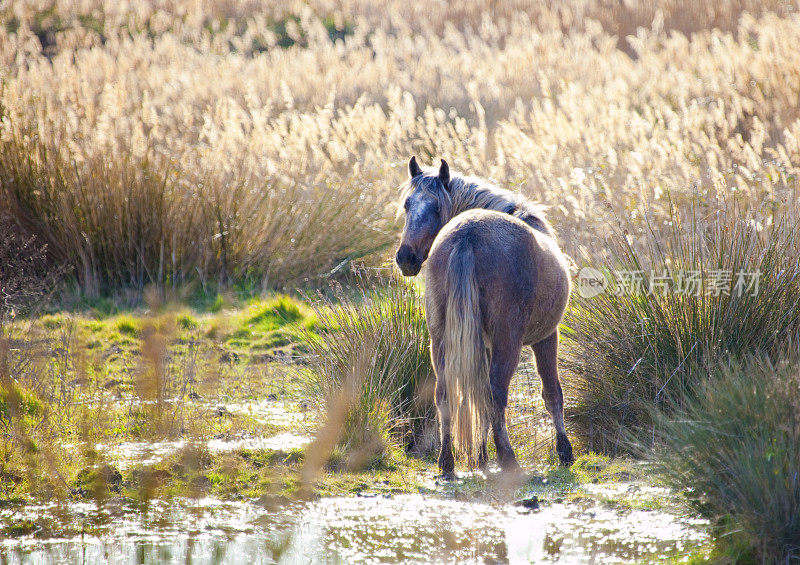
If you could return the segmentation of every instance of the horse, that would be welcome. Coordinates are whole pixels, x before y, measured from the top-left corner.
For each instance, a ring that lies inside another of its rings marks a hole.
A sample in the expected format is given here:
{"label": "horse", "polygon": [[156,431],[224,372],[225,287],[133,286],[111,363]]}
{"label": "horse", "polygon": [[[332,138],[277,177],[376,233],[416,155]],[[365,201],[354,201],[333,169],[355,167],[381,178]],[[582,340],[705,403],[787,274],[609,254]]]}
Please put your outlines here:
{"label": "horse", "polygon": [[544,206],[478,178],[451,173],[444,158],[439,168],[418,166],[415,155],[408,163],[409,177],[401,196],[406,217],[401,242],[394,258],[403,276],[416,276],[427,259],[425,298],[426,316],[430,337],[430,353],[436,378],[435,399],[440,425],[439,469],[444,479],[454,478],[455,455],[465,456],[470,467],[474,467],[477,450],[477,468],[485,469],[488,462],[487,437],[491,426],[501,472],[519,472],[519,466],[507,432],[505,415],[509,385],[524,345],[532,346],[542,384],[542,395],[556,431],[556,450],[561,464],[569,465],[574,461],[572,447],[564,428],[563,395],[557,367],[558,331],[570,294],[569,260],[561,253],[553,232],[544,215]]}

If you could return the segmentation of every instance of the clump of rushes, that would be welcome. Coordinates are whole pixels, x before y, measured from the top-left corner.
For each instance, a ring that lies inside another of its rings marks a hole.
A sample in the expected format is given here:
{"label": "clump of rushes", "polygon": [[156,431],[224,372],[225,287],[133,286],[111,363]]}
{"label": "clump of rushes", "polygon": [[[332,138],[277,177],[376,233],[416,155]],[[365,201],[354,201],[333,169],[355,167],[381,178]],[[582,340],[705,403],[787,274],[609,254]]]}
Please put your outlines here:
{"label": "clump of rushes", "polygon": [[336,301],[324,297],[315,306],[319,322],[318,335],[311,338],[312,364],[316,387],[326,409],[329,442],[337,445],[332,458],[333,462],[340,461],[350,468],[381,465],[387,462],[393,447],[401,445],[409,451],[429,452],[435,443],[433,401],[433,373],[428,348],[429,339],[420,293],[412,286],[392,275],[379,287],[368,287],[362,282],[355,297],[348,297],[339,292]]}
{"label": "clump of rushes", "polygon": [[[710,368],[724,360],[752,352],[777,353],[800,331],[800,238],[796,213],[782,212],[758,220],[727,209],[704,221],[693,218],[685,225],[675,213],[665,234],[650,233],[642,247],[634,248],[624,236],[609,240],[613,267],[604,273],[609,282],[617,282],[595,297],[585,298],[575,291],[562,334],[569,342],[565,348],[565,364],[573,373],[567,396],[572,398],[569,418],[587,440],[589,449],[613,454],[625,446],[623,439],[629,433],[640,436],[652,435],[651,407],[681,406],[684,396]],[[623,277],[629,279],[638,274],[644,279],[639,290],[621,282]],[[659,278],[650,288],[650,273]]]}
{"label": "clump of rushes", "polygon": [[789,563],[800,558],[800,386],[800,360],[796,354],[789,359],[774,363],[765,356],[749,358],[742,362],[732,362],[719,368],[706,380],[696,387],[696,393],[684,401],[682,417],[672,419],[656,413],[659,444],[656,463],[670,484],[681,490],[691,485],[688,493],[694,506],[714,520],[719,550],[736,562]]}

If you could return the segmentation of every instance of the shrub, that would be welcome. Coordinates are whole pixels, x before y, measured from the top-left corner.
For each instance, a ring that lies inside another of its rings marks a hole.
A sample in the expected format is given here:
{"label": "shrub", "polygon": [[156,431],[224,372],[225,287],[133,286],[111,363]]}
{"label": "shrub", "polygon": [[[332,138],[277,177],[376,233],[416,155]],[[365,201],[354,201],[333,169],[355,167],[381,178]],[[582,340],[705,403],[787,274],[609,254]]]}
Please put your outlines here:
{"label": "shrub", "polygon": [[[333,184],[311,179],[288,181],[237,169],[236,178],[222,178],[212,170],[201,172],[186,164],[182,168],[147,151],[145,155],[115,159],[104,153],[81,155],[53,142],[45,142],[29,132],[0,142],[0,168],[6,172],[0,184],[0,212],[12,215],[49,245],[59,264],[73,268],[83,291],[92,296],[106,290],[129,286],[141,290],[148,284],[174,287],[196,280],[224,285],[250,277],[274,288],[328,272],[344,260],[361,257],[389,246],[389,235],[376,232],[370,225],[383,217],[383,194],[376,192],[358,194],[354,179]],[[352,223],[354,217],[370,220]]]}
{"label": "shrub", "polygon": [[23,237],[11,218],[3,214],[0,208],[0,337],[2,337],[3,327],[8,317],[13,317],[17,310],[30,310],[41,304],[41,300],[51,291],[63,272],[52,265],[47,254],[47,246],[38,241],[35,236]]}
{"label": "shrub", "polygon": [[743,533],[758,561],[766,563],[789,563],[800,558],[800,384],[800,362],[795,354],[791,360],[772,362],[765,356],[753,356],[740,363],[733,362],[714,370],[711,377],[698,385],[694,394],[684,402],[682,416],[671,419],[657,413],[659,449],[656,463],[669,482],[678,489],[686,489],[695,506],[717,521],[718,540],[724,548],[730,534]]}
{"label": "shrub", "polygon": [[[664,234],[652,232],[641,248],[634,248],[623,234],[609,241],[615,273],[606,269],[607,280],[617,278],[616,284],[594,298],[583,298],[576,291],[565,322],[565,365],[576,375],[568,383],[573,401],[568,417],[588,440],[590,449],[613,453],[623,447],[621,441],[627,433],[648,434],[652,429],[651,406],[681,406],[683,395],[722,360],[753,352],[776,353],[800,332],[800,235],[793,212],[777,213],[758,222],[751,216],[727,209],[706,222],[691,218],[685,226],[676,214]],[[644,283],[639,291],[620,283],[624,273],[643,273]],[[715,292],[713,278],[723,272],[732,274],[725,291]],[[758,288],[744,288],[756,278],[749,275],[737,291],[738,273],[760,273]],[[651,271],[662,280],[668,289],[647,283]],[[698,292],[685,292],[685,286],[694,272]]]}
{"label": "shrub", "polygon": [[420,295],[414,287],[392,275],[378,288],[365,289],[362,284],[355,299],[338,294],[339,302],[324,298],[314,306],[319,320],[318,337],[311,339],[312,363],[316,387],[325,405],[329,420],[340,420],[342,429],[337,430],[338,445],[354,465],[379,461],[391,451],[391,446],[400,443],[408,450],[427,451],[432,449],[431,433],[433,421],[433,373],[428,348],[429,339]]}

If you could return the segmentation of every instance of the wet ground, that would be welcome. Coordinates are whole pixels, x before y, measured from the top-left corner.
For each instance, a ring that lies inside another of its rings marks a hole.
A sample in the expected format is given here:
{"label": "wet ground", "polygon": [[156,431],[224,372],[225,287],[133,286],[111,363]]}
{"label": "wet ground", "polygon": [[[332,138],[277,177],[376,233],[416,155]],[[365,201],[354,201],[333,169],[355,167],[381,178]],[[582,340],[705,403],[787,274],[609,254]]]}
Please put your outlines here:
{"label": "wet ground", "polygon": [[[247,401],[216,405],[211,407],[225,414],[244,414],[261,422],[272,424],[282,430],[277,433],[267,436],[243,434],[238,437],[224,437],[202,438],[202,443],[211,453],[224,453],[242,449],[253,450],[289,451],[305,447],[312,439],[314,423],[307,410],[301,410],[297,403],[291,403],[267,398],[256,401]],[[106,444],[96,444],[96,449],[117,469],[124,471],[133,466],[154,465],[172,453],[186,446],[190,441],[179,439],[158,441],[125,441]]]}
{"label": "wet ground", "polygon": [[[583,497],[542,499],[536,509],[516,503],[454,499],[458,484],[444,493],[327,497],[308,502],[294,502],[270,495],[253,501],[226,501],[213,498],[152,501],[147,509],[127,507],[122,500],[111,499],[99,506],[93,503],[8,507],[0,510],[2,522],[26,523],[44,515],[52,515],[51,530],[40,528],[1,542],[0,561],[11,563],[153,563],[160,562],[185,563],[436,562],[474,561],[491,562],[629,563],[680,559],[698,551],[708,540],[704,521],[663,510],[610,505],[601,497],[614,495],[629,502],[639,496],[644,501],[660,494],[634,484],[579,487]],[[529,490],[526,505],[536,507]],[[76,532],[60,526],[69,523]]]}
{"label": "wet ground", "polygon": [[[113,493],[101,503],[75,500],[54,504],[18,504],[0,501],[0,525],[6,534],[0,541],[0,563],[346,563],[355,562],[622,563],[681,561],[708,548],[708,524],[673,505],[675,495],[642,479],[642,473],[620,473],[616,479],[594,482],[571,475],[556,486],[546,478],[549,473],[558,479],[563,470],[541,468],[530,481],[514,489],[497,488],[497,479],[466,473],[456,483],[440,484],[434,478],[435,465],[430,461],[409,472],[401,490],[365,477],[363,487],[333,491],[349,494],[298,501],[282,495],[266,495],[255,499],[189,498],[156,498],[143,504]],[[202,443],[212,455],[247,450],[251,452],[286,452],[307,446],[316,424],[304,400],[279,400],[272,395],[266,399],[231,401],[222,406],[207,405],[226,417],[242,415],[271,425],[275,433],[204,438]],[[97,451],[120,472],[161,462],[187,445],[186,439],[151,442],[125,441],[96,445]]]}

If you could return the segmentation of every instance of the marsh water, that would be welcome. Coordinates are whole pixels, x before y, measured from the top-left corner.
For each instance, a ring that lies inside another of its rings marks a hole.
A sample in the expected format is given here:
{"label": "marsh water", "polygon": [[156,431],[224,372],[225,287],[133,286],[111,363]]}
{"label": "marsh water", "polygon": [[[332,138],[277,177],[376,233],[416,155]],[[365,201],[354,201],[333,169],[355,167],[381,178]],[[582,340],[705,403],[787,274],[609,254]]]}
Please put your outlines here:
{"label": "marsh water", "polygon": [[[0,502],[0,525],[7,534],[0,541],[0,563],[383,563],[478,562],[487,563],[625,563],[681,561],[708,548],[708,522],[690,515],[671,502],[675,494],[641,480],[597,482],[568,481],[555,487],[542,475],[510,490],[497,487],[491,476],[467,473],[454,483],[439,483],[431,472],[415,470],[403,492],[376,485],[303,501],[276,495],[237,499],[175,497],[136,502],[112,493],[101,502],[72,500],[49,504]],[[201,441],[208,452],[222,454],[242,450],[285,453],[303,448],[311,441],[316,424],[299,402],[284,402],[274,399],[227,402],[220,413],[244,414],[273,426],[273,434],[205,438]],[[112,466],[124,473],[141,466],[155,465],[189,444],[187,439],[156,441],[125,441],[94,446]],[[528,423],[527,433],[540,429]]]}
{"label": "marsh water", "polygon": [[[679,510],[675,505],[665,504],[673,495],[668,490],[638,482],[579,483],[555,490],[544,480],[535,480],[511,493],[500,494],[491,488],[491,480],[466,473],[455,483],[441,484],[433,476],[413,478],[420,493],[395,493],[377,490],[298,501],[281,496],[266,495],[258,499],[229,500],[210,497],[155,499],[143,504],[112,495],[101,503],[73,501],[49,504],[0,504],[0,526],[13,533],[0,541],[0,563],[308,563],[393,562],[416,563],[444,562],[631,563],[671,560],[677,561],[708,546],[708,523]],[[311,440],[310,426],[302,425],[300,413],[275,401],[227,406],[231,412],[246,411],[272,422],[285,420],[285,429],[269,437],[208,438],[205,445],[210,452],[224,453],[241,449],[283,451],[301,448]],[[181,441],[128,442],[96,446],[115,467],[123,471],[133,465],[155,464],[186,444]]]}
{"label": "marsh water", "polygon": [[[8,507],[0,510],[2,522],[39,519],[44,515],[52,516],[52,531],[41,530],[2,541],[0,560],[5,563],[157,563],[276,563],[355,562],[511,562],[626,563],[681,558],[707,541],[704,521],[660,510],[613,507],[590,497],[578,500],[543,500],[540,509],[530,509],[507,502],[458,500],[442,495],[405,494],[365,496],[327,497],[300,503],[276,497],[249,501],[227,501],[211,498],[152,501],[146,509],[128,507],[120,500],[111,499],[99,506],[94,503]],[[598,491],[613,494],[639,486],[593,485]]]}

